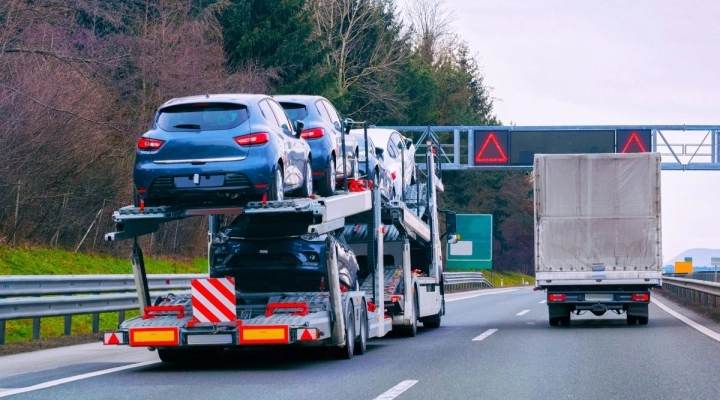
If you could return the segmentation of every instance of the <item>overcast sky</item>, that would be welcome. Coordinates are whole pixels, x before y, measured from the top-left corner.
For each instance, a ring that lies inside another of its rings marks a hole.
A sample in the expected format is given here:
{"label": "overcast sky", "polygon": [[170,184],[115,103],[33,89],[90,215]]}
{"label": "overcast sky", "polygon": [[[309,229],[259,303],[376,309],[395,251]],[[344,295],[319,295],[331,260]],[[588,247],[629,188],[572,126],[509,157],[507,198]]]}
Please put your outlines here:
{"label": "overcast sky", "polygon": [[[484,72],[486,85],[493,87],[496,113],[504,124],[527,125],[695,124],[720,125],[720,1],[674,0],[446,0],[442,3],[455,17],[454,28],[476,56]],[[664,262],[690,248],[720,248],[720,172],[664,171],[662,175],[663,256]],[[687,133],[667,133],[670,143],[700,144],[705,133],[692,135]]]}

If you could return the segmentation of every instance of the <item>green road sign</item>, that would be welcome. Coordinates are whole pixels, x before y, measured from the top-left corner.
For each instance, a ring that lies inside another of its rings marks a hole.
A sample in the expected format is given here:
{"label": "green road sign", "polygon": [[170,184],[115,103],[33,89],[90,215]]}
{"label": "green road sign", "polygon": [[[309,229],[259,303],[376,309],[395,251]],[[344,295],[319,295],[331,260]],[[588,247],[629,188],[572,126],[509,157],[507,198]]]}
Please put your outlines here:
{"label": "green road sign", "polygon": [[492,214],[457,214],[457,233],[459,236],[458,242],[454,244],[449,244],[446,252],[447,258],[446,268],[450,270],[488,270],[492,269]]}

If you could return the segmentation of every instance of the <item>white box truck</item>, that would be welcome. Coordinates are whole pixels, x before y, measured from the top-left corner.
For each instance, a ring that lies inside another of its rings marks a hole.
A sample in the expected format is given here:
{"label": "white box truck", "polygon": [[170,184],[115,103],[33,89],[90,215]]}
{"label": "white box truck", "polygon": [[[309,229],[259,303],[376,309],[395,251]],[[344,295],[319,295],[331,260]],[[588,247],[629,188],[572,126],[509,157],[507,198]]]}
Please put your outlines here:
{"label": "white box truck", "polygon": [[661,241],[661,224],[660,155],[656,153],[636,153],[632,154],[590,154],[534,155],[535,259],[536,289],[546,290],[550,326],[569,325],[571,313],[578,315],[589,312],[599,317],[609,311],[626,315],[628,324],[647,324],[651,289],[662,284]]}

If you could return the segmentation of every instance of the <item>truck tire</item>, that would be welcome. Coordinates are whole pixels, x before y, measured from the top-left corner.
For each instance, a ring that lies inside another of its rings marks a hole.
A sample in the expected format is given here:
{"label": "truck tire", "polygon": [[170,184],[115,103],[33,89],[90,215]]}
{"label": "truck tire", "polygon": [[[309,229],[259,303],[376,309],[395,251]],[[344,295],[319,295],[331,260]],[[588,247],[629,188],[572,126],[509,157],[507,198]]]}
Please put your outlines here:
{"label": "truck tire", "polygon": [[441,318],[444,313],[445,302],[443,297],[441,308],[437,314],[433,316],[427,317],[423,319],[423,326],[427,328],[439,328],[441,324]]}
{"label": "truck tire", "polygon": [[[409,337],[415,337],[417,334],[418,324],[418,320],[419,308],[417,296],[414,296],[413,301],[413,309],[414,313],[411,325],[404,327],[404,336]],[[417,289],[416,292],[417,294]]]}
{"label": "truck tire", "polygon": [[[354,355],[361,355],[365,354],[367,347],[367,342],[369,334],[368,329],[368,323],[366,307],[365,305],[361,306],[360,321],[360,331],[358,336],[356,339],[354,347]],[[363,302],[365,304],[364,299]]]}
{"label": "truck tire", "polygon": [[570,326],[571,320],[569,313],[568,315],[564,316],[559,318],[559,323],[563,326]]}
{"label": "truck tire", "polygon": [[649,320],[649,317],[645,316],[646,317],[637,317],[637,319],[640,325],[647,325]]}
{"label": "truck tire", "polygon": [[345,345],[336,347],[335,352],[336,357],[342,359],[351,359],[354,354],[354,346],[355,340],[354,336],[355,328],[354,329],[353,305],[351,301],[345,316]]}
{"label": "truck tire", "polygon": [[319,184],[318,193],[320,196],[327,197],[333,196],[335,193],[335,163],[331,157],[327,162],[325,168],[323,177],[319,180]]}
{"label": "truck tire", "polygon": [[638,321],[638,317],[628,314],[627,317],[627,324],[630,325],[636,325],[636,324]]}
{"label": "truck tire", "polygon": [[161,361],[165,363],[174,363],[183,361],[182,351],[178,349],[162,348],[157,349],[158,355]]}

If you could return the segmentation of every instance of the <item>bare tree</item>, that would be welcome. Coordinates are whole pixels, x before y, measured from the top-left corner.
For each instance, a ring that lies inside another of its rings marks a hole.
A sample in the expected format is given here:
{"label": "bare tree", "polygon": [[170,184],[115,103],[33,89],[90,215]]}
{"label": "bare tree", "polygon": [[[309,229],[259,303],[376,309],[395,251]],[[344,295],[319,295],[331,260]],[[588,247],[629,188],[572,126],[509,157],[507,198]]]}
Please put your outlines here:
{"label": "bare tree", "polygon": [[441,0],[408,0],[407,5],[406,15],[411,25],[411,36],[413,44],[424,60],[430,64],[436,64],[444,61],[449,52],[455,50],[459,42],[457,34],[453,31],[452,24],[455,20],[454,14],[445,8]]}
{"label": "bare tree", "polygon": [[[397,74],[400,66],[407,54],[407,49],[399,36],[399,29],[391,25],[386,17],[393,14],[387,2],[380,0],[310,0],[319,34],[329,51],[325,62],[335,77],[337,97],[342,98],[352,90],[368,95],[368,103],[379,103],[385,106],[390,113],[398,114],[403,105],[386,87],[379,83],[384,75]],[[362,104],[359,109],[353,111],[362,112]]]}

